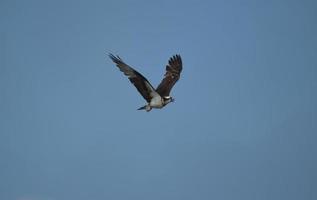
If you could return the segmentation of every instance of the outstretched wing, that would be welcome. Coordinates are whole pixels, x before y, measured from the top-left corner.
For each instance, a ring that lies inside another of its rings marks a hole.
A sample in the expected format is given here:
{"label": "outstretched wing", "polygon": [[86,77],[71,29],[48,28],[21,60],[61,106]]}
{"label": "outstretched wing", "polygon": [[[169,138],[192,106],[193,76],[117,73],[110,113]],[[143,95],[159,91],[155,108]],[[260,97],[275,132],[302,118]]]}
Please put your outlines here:
{"label": "outstretched wing", "polygon": [[131,83],[133,83],[139,92],[147,102],[150,102],[152,98],[153,97],[157,95],[158,95],[154,88],[153,87],[145,77],[141,74],[125,63],[123,61],[119,56],[114,56],[113,54],[109,54],[109,56],[116,65],[129,79]]}
{"label": "outstretched wing", "polygon": [[179,79],[180,78],[180,74],[182,70],[182,60],[180,55],[174,55],[174,56],[170,58],[167,66],[166,67],[166,72],[163,79],[156,89],[157,93],[161,95],[162,96],[169,96],[169,94],[172,88]]}

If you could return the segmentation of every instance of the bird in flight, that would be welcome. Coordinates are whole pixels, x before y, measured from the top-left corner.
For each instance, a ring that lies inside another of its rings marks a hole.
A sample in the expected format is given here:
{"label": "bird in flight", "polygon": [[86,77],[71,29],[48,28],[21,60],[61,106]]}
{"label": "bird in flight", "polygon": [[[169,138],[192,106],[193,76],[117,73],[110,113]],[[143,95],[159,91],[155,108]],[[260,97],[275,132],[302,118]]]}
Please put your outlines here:
{"label": "bird in flight", "polygon": [[145,110],[148,112],[153,108],[162,108],[169,103],[174,101],[173,97],[170,96],[170,92],[172,88],[179,79],[180,78],[180,74],[182,70],[182,60],[180,55],[175,55],[170,58],[166,67],[166,71],[163,79],[156,89],[155,89],[145,77],[137,71],[125,63],[119,56],[115,56],[110,53],[109,56],[119,69],[127,76],[130,81],[147,102],[145,106],[140,107],[138,110]]}

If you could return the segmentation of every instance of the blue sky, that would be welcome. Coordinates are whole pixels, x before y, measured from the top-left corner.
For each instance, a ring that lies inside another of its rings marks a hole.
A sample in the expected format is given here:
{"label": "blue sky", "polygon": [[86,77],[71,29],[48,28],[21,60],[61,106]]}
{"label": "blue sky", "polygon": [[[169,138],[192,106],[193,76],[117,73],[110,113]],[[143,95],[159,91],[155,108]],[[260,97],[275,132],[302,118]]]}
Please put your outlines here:
{"label": "blue sky", "polygon": [[[317,93],[317,33],[316,18],[317,3],[313,1],[272,0],[264,1],[85,1],[15,1],[1,0],[0,8],[0,200],[77,200],[126,199],[177,200],[241,199],[246,200],[317,199],[317,146]],[[146,102],[107,56],[108,51],[120,55],[124,61],[134,67],[145,76],[156,86],[161,80],[169,57],[176,53],[182,55],[184,66],[182,77],[171,92],[176,101],[161,110],[153,110],[148,113],[135,110]]]}

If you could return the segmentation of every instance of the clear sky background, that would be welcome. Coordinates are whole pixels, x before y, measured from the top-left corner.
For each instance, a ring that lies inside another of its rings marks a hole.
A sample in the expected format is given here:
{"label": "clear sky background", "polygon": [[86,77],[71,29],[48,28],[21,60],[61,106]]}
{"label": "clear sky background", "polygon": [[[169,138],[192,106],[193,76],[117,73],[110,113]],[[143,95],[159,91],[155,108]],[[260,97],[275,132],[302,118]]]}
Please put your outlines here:
{"label": "clear sky background", "polygon": [[[0,0],[0,31],[0,200],[7,200],[163,200],[230,200],[234,199],[249,200],[317,200],[317,22],[317,2],[312,0],[220,1],[120,1],[52,1],[32,0],[26,1]],[[129,64],[137,69],[156,86],[161,80],[169,57],[176,53],[182,55],[184,66],[182,77],[171,92],[176,101],[161,110],[153,110],[149,113],[135,110],[146,103],[126,78],[115,66],[107,56],[108,52],[118,54]]]}

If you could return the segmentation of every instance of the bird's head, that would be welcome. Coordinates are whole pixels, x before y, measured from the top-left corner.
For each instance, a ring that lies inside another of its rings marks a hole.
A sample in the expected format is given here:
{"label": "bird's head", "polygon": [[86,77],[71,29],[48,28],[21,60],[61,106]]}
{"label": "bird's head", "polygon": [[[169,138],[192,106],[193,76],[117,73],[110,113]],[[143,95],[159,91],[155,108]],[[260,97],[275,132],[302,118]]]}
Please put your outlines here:
{"label": "bird's head", "polygon": [[165,105],[171,102],[174,102],[175,99],[173,97],[169,96],[164,96],[163,99],[164,99],[164,103]]}

